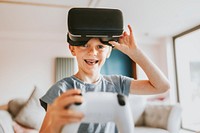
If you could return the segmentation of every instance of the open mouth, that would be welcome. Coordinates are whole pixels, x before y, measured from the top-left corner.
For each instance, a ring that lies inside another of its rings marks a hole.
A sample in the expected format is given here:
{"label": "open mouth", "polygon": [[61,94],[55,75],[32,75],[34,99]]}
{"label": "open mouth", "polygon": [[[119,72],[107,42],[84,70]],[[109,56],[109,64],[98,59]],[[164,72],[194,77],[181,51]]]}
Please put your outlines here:
{"label": "open mouth", "polygon": [[83,60],[89,65],[94,65],[98,63],[99,61],[98,60],[88,59]]}

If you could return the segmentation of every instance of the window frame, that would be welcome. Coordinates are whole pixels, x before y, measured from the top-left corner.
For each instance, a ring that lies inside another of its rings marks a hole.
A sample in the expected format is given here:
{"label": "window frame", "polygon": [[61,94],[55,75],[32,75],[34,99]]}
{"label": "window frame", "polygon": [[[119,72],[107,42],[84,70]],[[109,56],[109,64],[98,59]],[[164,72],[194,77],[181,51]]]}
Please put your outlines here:
{"label": "window frame", "polygon": [[[200,25],[199,25],[195,27],[183,32],[179,34],[174,36],[173,39],[173,47],[174,57],[175,71],[176,84],[177,92],[177,99],[180,104],[181,104],[180,95],[180,88],[181,90],[178,77],[178,69],[177,64],[176,51],[177,53],[176,48],[176,39],[180,38],[178,37],[184,37],[182,36],[189,35],[191,33],[196,32],[194,31],[200,30]],[[181,121],[181,127],[182,129],[194,132],[197,132],[193,129],[190,129],[183,127],[183,123]]]}

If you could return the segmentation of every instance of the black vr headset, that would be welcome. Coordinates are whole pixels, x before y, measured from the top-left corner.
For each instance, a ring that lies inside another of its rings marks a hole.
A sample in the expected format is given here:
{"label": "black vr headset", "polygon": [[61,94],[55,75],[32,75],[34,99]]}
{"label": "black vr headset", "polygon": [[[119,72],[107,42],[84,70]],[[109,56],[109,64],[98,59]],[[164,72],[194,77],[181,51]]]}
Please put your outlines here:
{"label": "black vr headset", "polygon": [[67,41],[70,45],[75,46],[80,46],[84,45],[92,38],[99,38],[102,43],[108,45],[113,46],[107,42],[112,41],[118,41],[119,37],[122,35],[123,31],[123,18],[122,13],[120,10],[116,9],[93,8],[73,8],[69,10],[68,15],[68,28]]}

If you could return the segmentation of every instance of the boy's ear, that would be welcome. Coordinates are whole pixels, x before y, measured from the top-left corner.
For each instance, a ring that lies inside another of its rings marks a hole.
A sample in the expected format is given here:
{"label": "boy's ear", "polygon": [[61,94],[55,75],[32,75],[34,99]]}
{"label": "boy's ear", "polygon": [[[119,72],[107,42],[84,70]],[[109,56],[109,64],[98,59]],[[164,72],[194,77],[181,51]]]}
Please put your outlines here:
{"label": "boy's ear", "polygon": [[72,55],[75,56],[76,55],[74,51],[74,46],[69,45],[69,49],[70,49]]}
{"label": "boy's ear", "polygon": [[109,58],[112,50],[112,47],[109,46],[109,48],[106,58]]}

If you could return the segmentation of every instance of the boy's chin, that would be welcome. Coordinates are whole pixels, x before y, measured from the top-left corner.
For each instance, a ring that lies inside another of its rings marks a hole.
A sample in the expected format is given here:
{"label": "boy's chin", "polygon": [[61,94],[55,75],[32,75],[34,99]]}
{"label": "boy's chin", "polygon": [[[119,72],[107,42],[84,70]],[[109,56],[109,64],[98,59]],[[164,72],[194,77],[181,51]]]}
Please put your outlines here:
{"label": "boy's chin", "polygon": [[99,68],[91,68],[89,71],[92,73],[99,74],[101,69]]}

